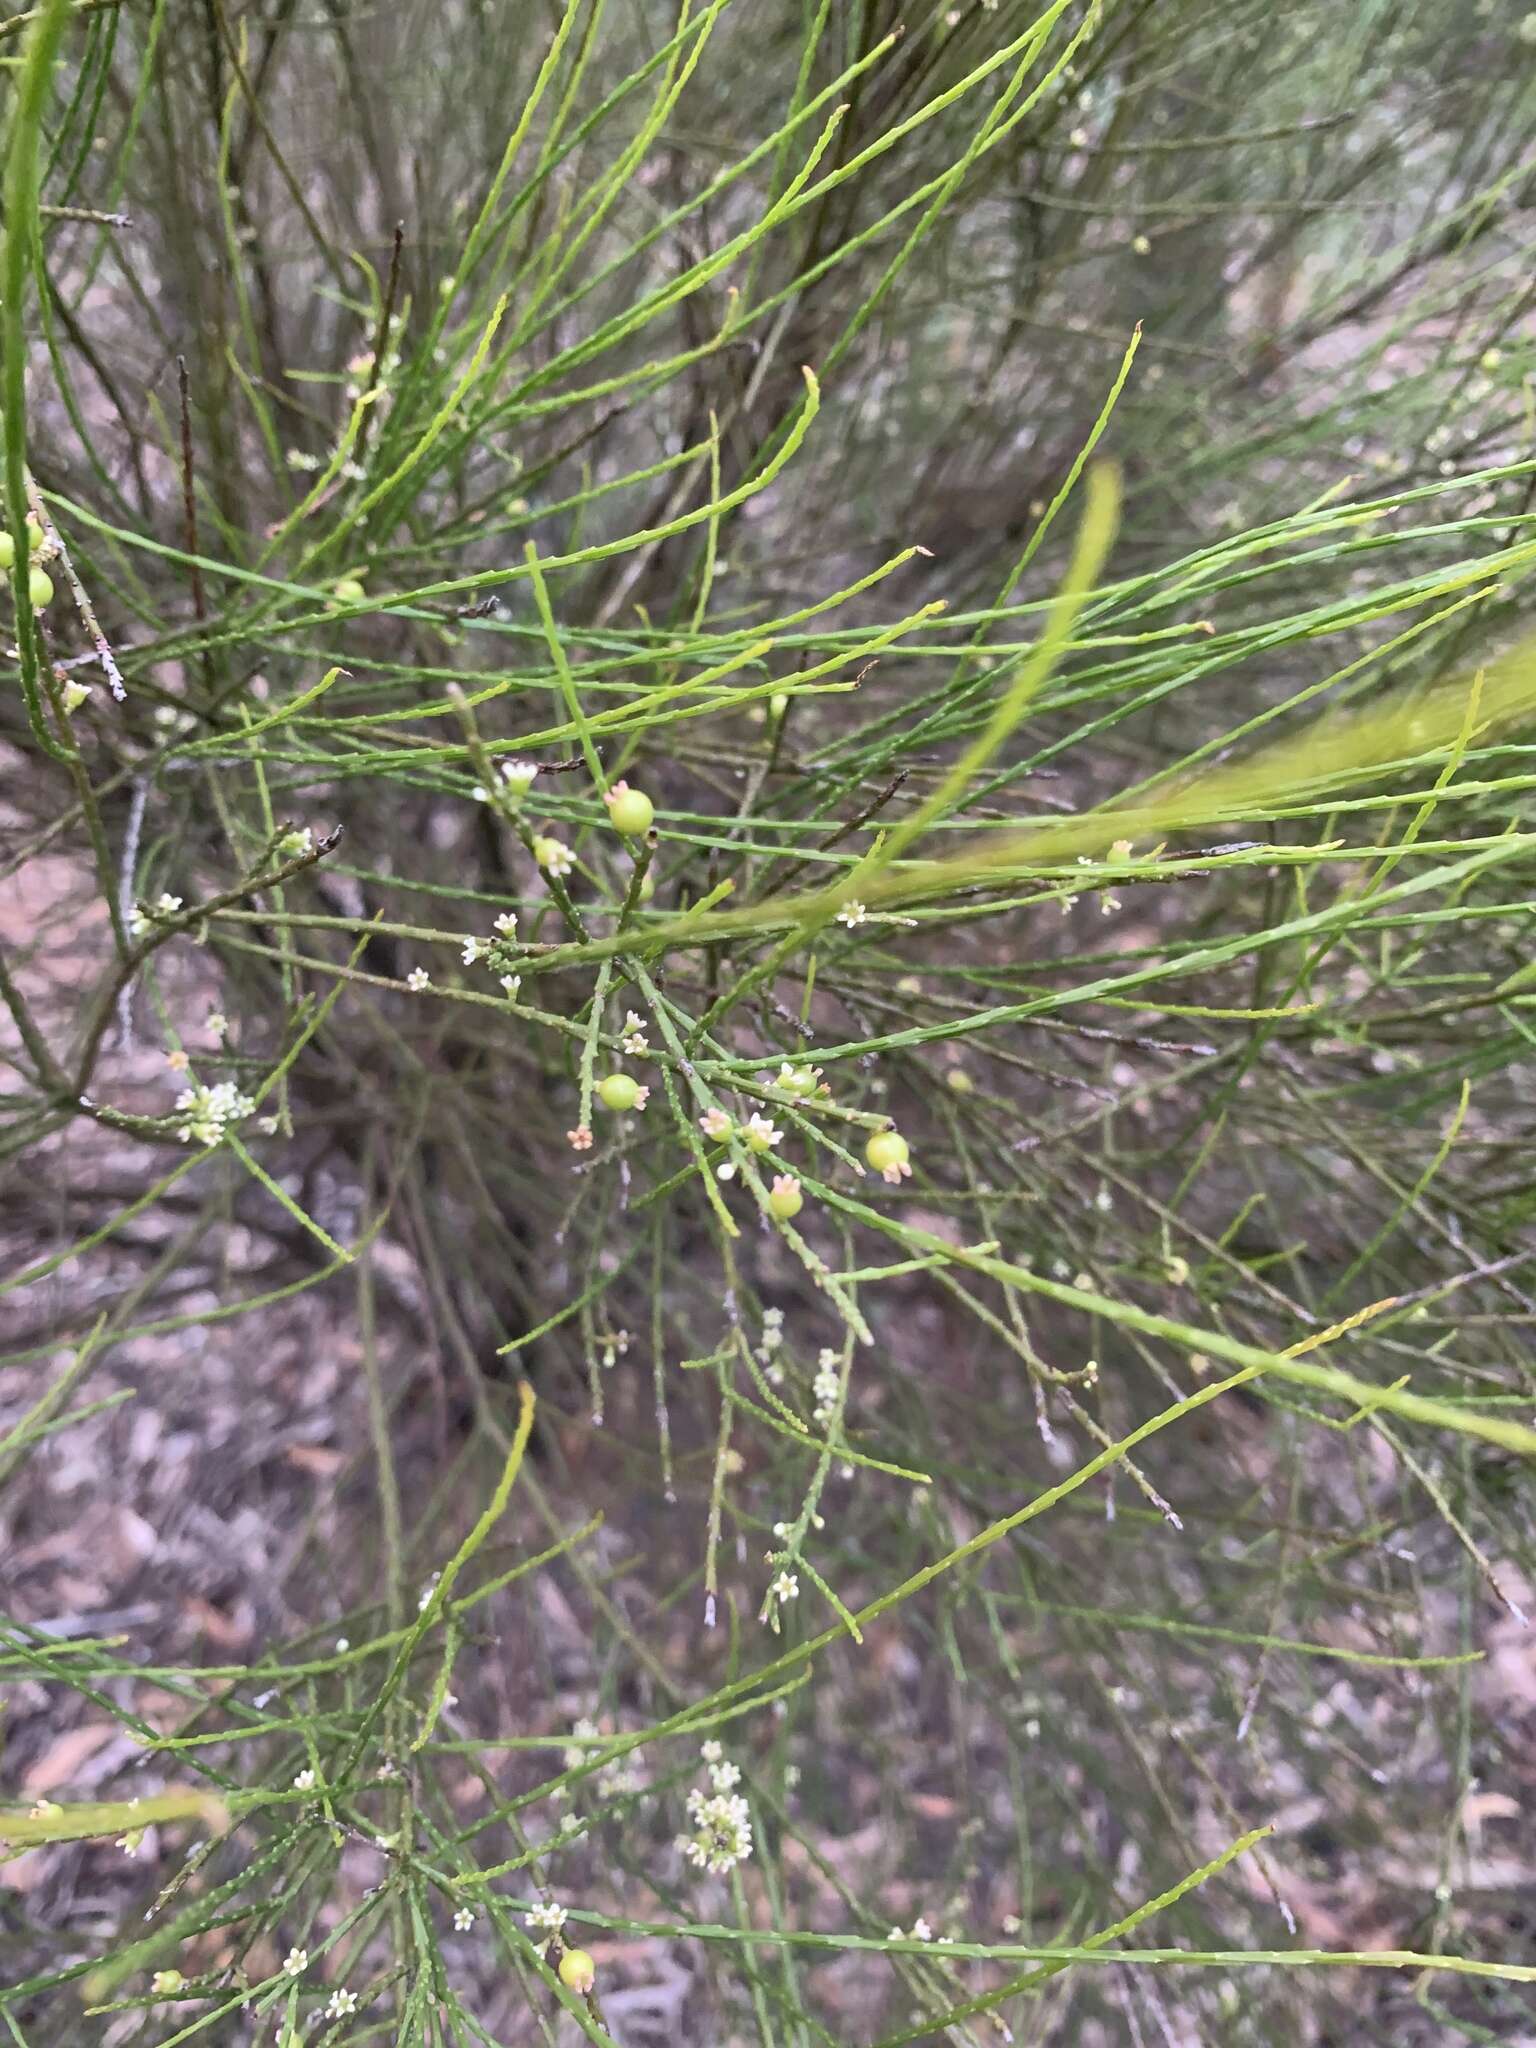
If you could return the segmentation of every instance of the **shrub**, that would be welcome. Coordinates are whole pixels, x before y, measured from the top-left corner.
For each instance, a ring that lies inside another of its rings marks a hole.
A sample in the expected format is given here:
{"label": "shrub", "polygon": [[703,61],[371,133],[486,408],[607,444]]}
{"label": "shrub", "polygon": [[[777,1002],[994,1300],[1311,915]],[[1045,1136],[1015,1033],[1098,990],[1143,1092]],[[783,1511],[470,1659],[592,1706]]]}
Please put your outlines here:
{"label": "shrub", "polygon": [[1529,1548],[1530,980],[1530,424],[1526,20],[1508,8],[1003,4],[618,7],[184,10],[49,0],[14,23],[5,195],[4,428],[16,687],[5,695],[8,1349],[0,1464],[16,1569],[1,1655],[17,1696],[7,2020],[18,2041],[77,2038],[80,1992],[116,2040],[528,2040],[566,2021],[589,2039],[1141,2038],[1502,2040],[1518,2022],[1518,1857],[1484,1852],[1529,1729],[1515,1628]]}

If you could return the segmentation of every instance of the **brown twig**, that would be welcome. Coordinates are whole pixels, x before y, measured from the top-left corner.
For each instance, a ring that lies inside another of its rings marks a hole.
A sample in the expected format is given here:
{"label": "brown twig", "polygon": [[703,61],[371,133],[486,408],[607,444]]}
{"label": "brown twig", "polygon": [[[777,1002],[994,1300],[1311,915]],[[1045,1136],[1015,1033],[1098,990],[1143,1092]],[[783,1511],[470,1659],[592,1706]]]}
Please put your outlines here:
{"label": "brown twig", "polygon": [[127,694],[121,673],[110,646],[99,624],[91,602],[75,570],[67,548],[44,506],[35,484],[29,479],[29,500],[33,514],[44,532],[49,554],[60,562],[78,611],[94,646],[95,655],[106,677],[113,698],[120,703],[126,701]]}
{"label": "brown twig", "polygon": [[393,318],[401,266],[404,229],[404,221],[397,221],[394,229],[391,258],[367,386],[364,394],[365,408],[359,429],[355,459],[360,467],[364,462],[375,409],[372,402],[379,386]]}
{"label": "brown twig", "polygon": [[[869,822],[900,790],[908,778],[909,770],[904,767],[887,783],[873,799],[851,817],[841,823],[815,847],[817,852],[827,851]],[[811,864],[811,856],[804,856],[794,861],[776,878],[775,892],[785,888],[794,877]]]}
{"label": "brown twig", "polygon": [[190,564],[195,615],[200,625],[206,621],[206,600],[199,561],[198,528],[196,515],[194,458],[191,425],[189,376],[185,356],[178,354],[176,361],[179,392],[184,526],[187,550],[192,559]]}

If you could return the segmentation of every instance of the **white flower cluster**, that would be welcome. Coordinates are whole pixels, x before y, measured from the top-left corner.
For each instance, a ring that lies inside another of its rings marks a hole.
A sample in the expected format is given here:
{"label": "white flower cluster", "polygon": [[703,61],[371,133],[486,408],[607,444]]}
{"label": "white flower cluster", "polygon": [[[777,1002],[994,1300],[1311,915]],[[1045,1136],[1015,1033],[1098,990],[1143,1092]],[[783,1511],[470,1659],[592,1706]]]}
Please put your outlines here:
{"label": "white flower cluster", "polygon": [[183,907],[183,898],[168,892],[164,892],[148,906],[137,905],[128,919],[129,935],[134,938],[143,937],[156,921],[174,917]]}
{"label": "white flower cluster", "polygon": [[[614,1797],[632,1794],[645,1788],[646,1779],[637,1759],[632,1753],[603,1765],[595,1774],[594,1781],[599,1792],[605,1796]],[[572,1734],[581,1740],[566,1747],[562,1753],[565,1768],[570,1769],[588,1760],[592,1743],[602,1738],[602,1732],[593,1718],[582,1716],[573,1724]]]}
{"label": "white flower cluster", "polygon": [[900,1926],[896,1925],[891,1928],[888,1937],[891,1941],[906,1940],[921,1942],[927,1942],[933,1939],[933,1931],[929,1922],[920,1915],[913,1923],[911,1929],[904,1933]]}
{"label": "white flower cluster", "polygon": [[733,1789],[740,1777],[739,1768],[725,1760],[718,1742],[706,1742],[701,1750],[713,1789],[708,1793],[698,1787],[689,1792],[686,1805],[692,1832],[676,1837],[676,1846],[690,1863],[713,1874],[724,1875],[752,1855],[753,1841],[750,1809],[745,1796]]}
{"label": "white flower cluster", "polygon": [[531,1933],[543,1940],[560,1936],[568,1917],[567,1909],[554,1902],[538,1904],[526,1914],[526,1924]]}
{"label": "white flower cluster", "polygon": [[824,1347],[819,1354],[818,1363],[819,1369],[813,1380],[812,1389],[816,1403],[812,1419],[823,1425],[831,1421],[836,1409],[841,1384],[836,1352],[829,1347]]}
{"label": "white flower cluster", "polygon": [[174,1105],[182,1117],[178,1134],[183,1143],[194,1141],[207,1146],[217,1145],[233,1126],[252,1114],[256,1103],[227,1080],[210,1087],[201,1085],[180,1092]]}

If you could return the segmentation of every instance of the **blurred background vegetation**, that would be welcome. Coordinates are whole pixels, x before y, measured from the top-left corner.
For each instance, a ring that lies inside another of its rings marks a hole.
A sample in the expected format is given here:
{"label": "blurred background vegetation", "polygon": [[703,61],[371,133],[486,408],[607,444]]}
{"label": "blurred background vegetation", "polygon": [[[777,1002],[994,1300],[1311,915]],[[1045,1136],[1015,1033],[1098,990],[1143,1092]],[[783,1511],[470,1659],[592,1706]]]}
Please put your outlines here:
{"label": "blurred background vegetation", "polygon": [[[4,1095],[0,1095],[0,1675],[6,1687],[0,2013],[15,2041],[519,2041],[1168,2043],[1536,2042],[1531,1995],[1533,1122],[1531,496],[1536,473],[1536,15],[1504,0],[1055,0],[738,0],[374,6],[354,0],[80,0],[6,22],[5,445],[15,604],[0,709]],[[754,1853],[702,1872],[677,1846],[706,1738],[740,1767]],[[560,1989],[534,1905],[559,1903],[599,1965],[593,1996]],[[861,1173],[865,1140],[894,1117],[915,1171],[891,1187]],[[621,777],[655,802],[651,839],[616,836],[601,797]],[[639,1115],[609,1114],[593,1083],[621,1069],[652,1089]],[[798,1182],[803,1211],[773,1214],[770,1172]],[[52,601],[29,595],[28,514]],[[520,1463],[520,1383],[539,1403]]]}

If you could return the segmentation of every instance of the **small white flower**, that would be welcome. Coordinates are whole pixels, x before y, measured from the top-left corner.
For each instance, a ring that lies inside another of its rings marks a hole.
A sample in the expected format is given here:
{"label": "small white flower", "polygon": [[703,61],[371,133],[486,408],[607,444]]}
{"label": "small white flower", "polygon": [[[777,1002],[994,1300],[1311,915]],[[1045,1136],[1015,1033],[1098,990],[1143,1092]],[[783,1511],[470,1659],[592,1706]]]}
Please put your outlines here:
{"label": "small white flower", "polygon": [[867,916],[866,904],[857,899],[849,899],[836,913],[837,921],[851,929],[864,922]]}
{"label": "small white flower", "polygon": [[430,985],[430,974],[423,968],[418,966],[410,971],[406,978],[406,985],[413,992],[424,992]]}
{"label": "small white flower", "polygon": [[458,1908],[453,1917],[453,1925],[456,1930],[462,1932],[468,1931],[475,1923],[475,1913],[467,1904]]}
{"label": "small white flower", "polygon": [[209,1012],[205,1020],[205,1028],[212,1037],[223,1038],[228,1031],[228,1018],[222,1011],[216,1009]]}
{"label": "small white flower", "polygon": [[711,1738],[701,1744],[700,1754],[703,1761],[706,1765],[712,1765],[720,1762],[723,1757],[723,1746],[717,1739]]}
{"label": "small white flower", "polygon": [[294,1946],[288,1953],[282,1966],[285,1973],[291,1976],[298,1976],[308,1967],[309,1956],[305,1948]]}
{"label": "small white flower", "polygon": [[307,1791],[313,1789],[316,1784],[316,1774],[312,1768],[304,1768],[294,1778],[292,1782],[294,1790]]}
{"label": "small white flower", "polygon": [[924,1917],[919,1916],[913,1923],[910,1933],[910,1939],[920,1942],[927,1942],[933,1939],[931,1926]]}
{"label": "small white flower", "polygon": [[517,794],[525,793],[540,772],[537,764],[521,759],[501,763],[500,773],[504,782]]}
{"label": "small white flower", "polygon": [[559,840],[548,836],[538,836],[533,841],[534,856],[539,867],[550,876],[559,878],[569,874],[575,866],[574,856],[569,847]]}
{"label": "small white flower", "polygon": [[92,694],[91,687],[74,680],[64,682],[61,693],[62,704],[66,715],[72,715]]}
{"label": "small white flower", "polygon": [[556,1902],[538,1904],[526,1915],[526,1924],[531,1932],[545,1939],[561,1935],[568,1917],[567,1910]]}
{"label": "small white flower", "polygon": [[333,2020],[347,2016],[356,2011],[358,2004],[357,1993],[345,1988],[339,1988],[333,1991],[324,2009],[326,2017]]}
{"label": "small white flower", "polygon": [[733,1127],[731,1118],[721,1107],[713,1106],[698,1119],[700,1129],[710,1138],[720,1140],[729,1136]]}
{"label": "small white flower", "polygon": [[799,1581],[796,1575],[787,1571],[781,1571],[770,1584],[769,1595],[782,1606],[799,1597]]}
{"label": "small white flower", "polygon": [[709,1765],[708,1774],[712,1785],[717,1793],[729,1793],[741,1780],[741,1768],[732,1761],[725,1760]]}
{"label": "small white flower", "polygon": [[279,840],[276,851],[280,858],[287,859],[306,857],[314,851],[314,836],[311,827],[301,827],[288,832]]}
{"label": "small white flower", "polygon": [[769,1117],[759,1112],[752,1112],[742,1128],[742,1134],[749,1148],[755,1152],[761,1152],[774,1148],[782,1142],[783,1134],[773,1123]]}
{"label": "small white flower", "polygon": [[626,1015],[622,1028],[622,1046],[624,1051],[632,1056],[639,1057],[647,1055],[650,1050],[645,1019],[631,1009]]}
{"label": "small white flower", "polygon": [[515,936],[518,926],[518,917],[516,912],[506,911],[498,914],[494,921],[494,931],[505,937]]}
{"label": "small white flower", "polygon": [[807,1066],[796,1067],[785,1061],[771,1083],[783,1091],[804,1098],[816,1095],[821,1087],[821,1069]]}
{"label": "small white flower", "polygon": [[509,1000],[515,1000],[520,990],[521,984],[521,976],[516,974],[507,974],[499,977],[499,985]]}
{"label": "small white flower", "polygon": [[486,942],[476,937],[471,936],[464,938],[462,946],[462,963],[467,966],[474,965],[483,955],[486,949]]}

